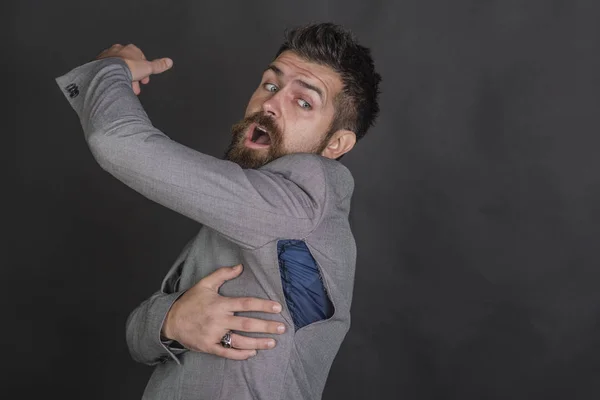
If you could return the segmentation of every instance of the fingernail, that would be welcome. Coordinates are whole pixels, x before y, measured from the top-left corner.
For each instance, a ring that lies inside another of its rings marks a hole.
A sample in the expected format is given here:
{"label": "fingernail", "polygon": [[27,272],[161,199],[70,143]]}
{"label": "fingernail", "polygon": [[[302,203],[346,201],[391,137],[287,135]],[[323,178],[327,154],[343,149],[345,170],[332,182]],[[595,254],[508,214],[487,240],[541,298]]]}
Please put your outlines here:
{"label": "fingernail", "polygon": [[173,64],[173,61],[170,59],[166,59],[166,63],[168,68],[171,68]]}
{"label": "fingernail", "polygon": [[257,351],[255,350],[251,353],[250,357],[253,357],[257,355]]}
{"label": "fingernail", "polygon": [[234,265],[233,270],[237,272],[238,271],[241,269],[241,264],[235,266]]}
{"label": "fingernail", "polygon": [[273,311],[276,312],[281,312],[281,305],[277,304],[273,306]]}
{"label": "fingernail", "polygon": [[275,341],[273,340],[271,340],[267,342],[267,346],[270,348],[273,348],[275,345]]}
{"label": "fingernail", "polygon": [[281,333],[283,333],[285,331],[285,327],[284,325],[280,325],[277,327],[277,331]]}

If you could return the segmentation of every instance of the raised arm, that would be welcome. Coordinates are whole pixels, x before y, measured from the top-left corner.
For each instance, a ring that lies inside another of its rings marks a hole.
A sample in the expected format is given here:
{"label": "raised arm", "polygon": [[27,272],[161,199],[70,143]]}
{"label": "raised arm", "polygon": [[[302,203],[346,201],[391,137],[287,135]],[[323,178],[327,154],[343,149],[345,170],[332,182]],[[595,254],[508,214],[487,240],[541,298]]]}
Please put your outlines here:
{"label": "raised arm", "polygon": [[326,199],[326,184],[322,158],[316,155],[298,154],[285,156],[258,170],[245,170],[233,162],[218,159],[179,144],[153,126],[132,88],[132,82],[142,77],[133,75],[127,63],[121,58],[112,57],[89,62],[55,79],[79,117],[89,148],[101,167],[126,184],[146,197],[214,229],[244,247],[259,247],[279,237],[305,238],[319,222]]}

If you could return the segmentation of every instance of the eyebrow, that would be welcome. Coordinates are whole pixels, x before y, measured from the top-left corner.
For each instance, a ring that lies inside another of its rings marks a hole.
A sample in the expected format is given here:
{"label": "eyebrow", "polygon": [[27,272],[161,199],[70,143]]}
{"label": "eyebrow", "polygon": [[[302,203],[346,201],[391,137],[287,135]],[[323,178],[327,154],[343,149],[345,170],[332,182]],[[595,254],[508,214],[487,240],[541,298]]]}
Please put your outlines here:
{"label": "eyebrow", "polygon": [[[313,91],[317,93],[321,101],[322,103],[323,101],[323,94],[322,90],[318,87],[308,83],[302,80],[297,79],[293,81],[293,82],[298,84],[305,88]],[[282,77],[284,74],[282,70],[275,66],[276,65],[270,64],[265,70],[265,72],[270,70],[274,72],[278,77]]]}

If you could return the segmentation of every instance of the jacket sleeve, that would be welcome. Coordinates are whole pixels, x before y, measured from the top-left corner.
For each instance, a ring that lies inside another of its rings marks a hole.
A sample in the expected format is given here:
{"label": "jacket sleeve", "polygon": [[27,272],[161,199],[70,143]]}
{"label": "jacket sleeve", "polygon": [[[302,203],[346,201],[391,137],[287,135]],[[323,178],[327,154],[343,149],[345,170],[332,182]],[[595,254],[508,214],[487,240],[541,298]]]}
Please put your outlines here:
{"label": "jacket sleeve", "polygon": [[154,365],[165,362],[172,359],[180,363],[176,356],[188,350],[184,348],[179,348],[174,345],[173,341],[165,341],[161,340],[160,335],[161,329],[165,318],[170,308],[175,301],[184,291],[171,294],[165,294],[158,291],[145,301],[132,312],[127,320],[126,337],[128,348],[131,356],[135,361],[149,365]]}
{"label": "jacket sleeve", "polygon": [[172,359],[179,364],[180,362],[177,356],[189,350],[173,340],[162,340],[161,335],[161,330],[167,314],[173,304],[186,290],[180,290],[179,282],[183,265],[191,248],[193,240],[185,246],[180,255],[163,280],[160,289],[131,312],[126,323],[126,340],[130,354],[135,361],[149,365],[155,365]]}
{"label": "jacket sleeve", "polygon": [[131,71],[121,58],[107,58],[89,62],[55,79],[65,97],[78,115],[86,140],[93,155],[101,167],[130,187],[152,200],[215,230],[246,249],[259,247],[277,238],[304,238],[316,227],[322,215],[327,193],[323,157],[312,154],[293,154],[282,157],[259,169],[243,169],[235,163],[215,158],[179,144],[153,126],[131,86]]}

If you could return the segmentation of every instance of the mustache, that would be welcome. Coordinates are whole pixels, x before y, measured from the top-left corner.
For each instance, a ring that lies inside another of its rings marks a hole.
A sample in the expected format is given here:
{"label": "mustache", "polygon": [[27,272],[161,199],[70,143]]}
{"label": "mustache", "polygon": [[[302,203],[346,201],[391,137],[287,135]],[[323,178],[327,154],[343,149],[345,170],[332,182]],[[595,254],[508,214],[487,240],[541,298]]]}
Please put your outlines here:
{"label": "mustache", "polygon": [[255,123],[266,130],[271,138],[272,139],[278,139],[282,137],[282,133],[276,123],[274,119],[267,114],[259,111],[252,114],[243,119],[239,125],[245,129],[246,128],[253,123]]}

